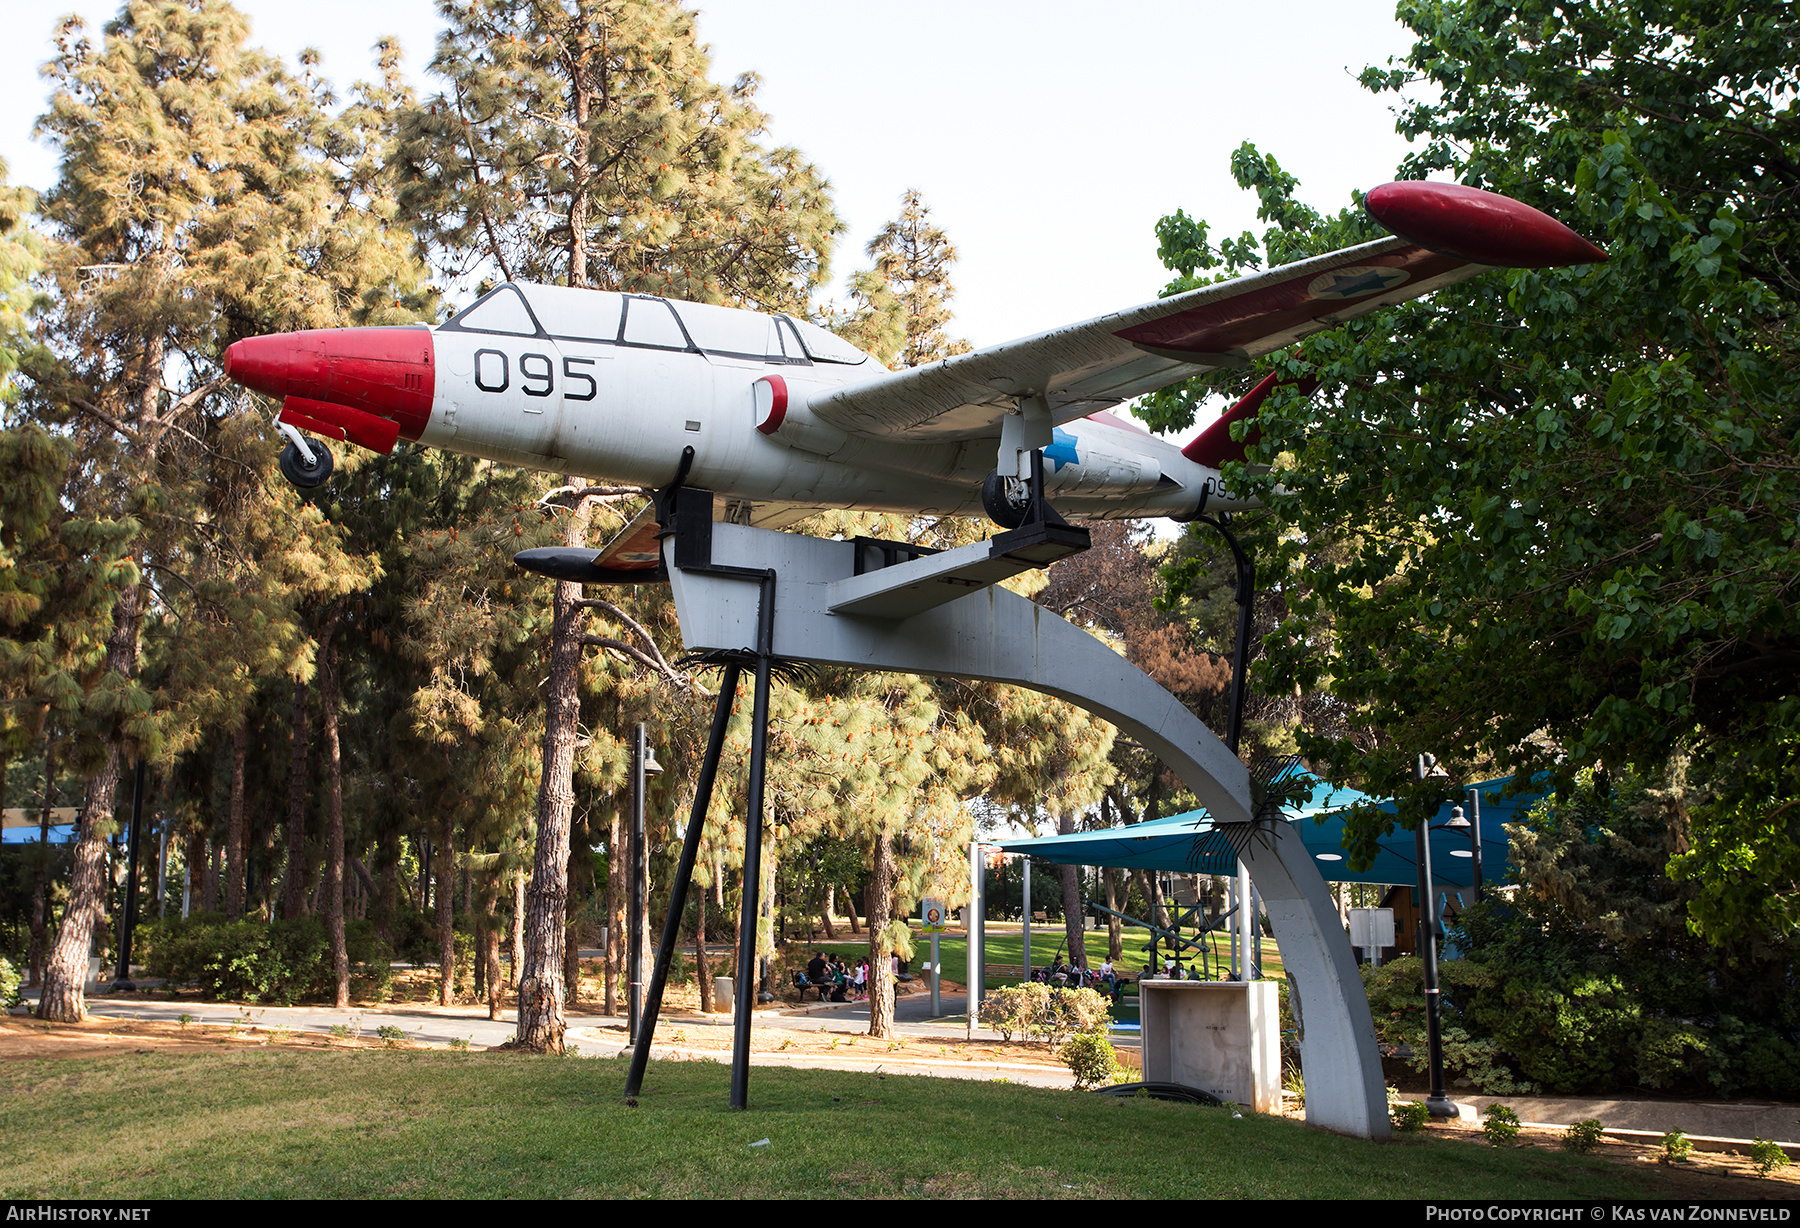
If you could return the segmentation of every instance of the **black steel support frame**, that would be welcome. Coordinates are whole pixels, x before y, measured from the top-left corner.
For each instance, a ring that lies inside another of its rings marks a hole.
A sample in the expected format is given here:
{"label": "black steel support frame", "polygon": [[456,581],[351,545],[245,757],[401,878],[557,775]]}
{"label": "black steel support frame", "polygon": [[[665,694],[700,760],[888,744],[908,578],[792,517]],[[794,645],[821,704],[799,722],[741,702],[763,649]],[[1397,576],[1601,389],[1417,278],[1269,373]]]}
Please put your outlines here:
{"label": "black steel support frame", "polygon": [[757,581],[760,587],[755,648],[728,662],[715,709],[714,722],[676,877],[644,1011],[633,1046],[633,1060],[625,1094],[635,1096],[641,1086],[710,796],[744,658],[754,662],[753,706],[739,931],[739,957],[736,971],[730,1104],[733,1109],[747,1109],[751,1021],[756,999],[754,983],[770,691],[773,666],[773,624],[777,576],[773,570],[736,567],[712,563],[712,492],[676,485],[658,495],[665,535],[674,535],[674,566],[681,570]]}
{"label": "black steel support frame", "polygon": [[645,878],[640,872],[647,860],[644,824],[645,782],[643,767],[646,737],[644,724],[640,722],[634,726],[632,738],[632,797],[630,828],[627,839],[629,870],[626,997],[628,1042],[635,1043],[640,1026],[643,985],[642,955],[645,902],[643,893]]}
{"label": "black steel support frame", "polygon": [[696,790],[672,889],[670,906],[658,947],[655,962],[633,1044],[633,1054],[625,1091],[626,1097],[636,1096],[641,1089],[668,973],[671,966],[696,859],[703,832],[732,709],[738,692],[741,667],[737,662],[727,663],[716,702],[708,744],[696,784]]}

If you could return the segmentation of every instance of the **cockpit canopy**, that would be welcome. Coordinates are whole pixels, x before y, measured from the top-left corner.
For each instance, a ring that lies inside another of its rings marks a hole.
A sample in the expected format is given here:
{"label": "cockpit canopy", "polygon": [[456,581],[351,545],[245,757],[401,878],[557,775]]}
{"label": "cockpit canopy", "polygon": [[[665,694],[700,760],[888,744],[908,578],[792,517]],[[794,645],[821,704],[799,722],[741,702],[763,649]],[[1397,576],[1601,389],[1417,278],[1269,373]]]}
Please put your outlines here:
{"label": "cockpit canopy", "polygon": [[825,363],[855,366],[869,361],[868,355],[816,324],[789,317],[641,295],[523,283],[507,283],[497,287],[441,327],[448,330],[556,339],[703,354],[781,364]]}

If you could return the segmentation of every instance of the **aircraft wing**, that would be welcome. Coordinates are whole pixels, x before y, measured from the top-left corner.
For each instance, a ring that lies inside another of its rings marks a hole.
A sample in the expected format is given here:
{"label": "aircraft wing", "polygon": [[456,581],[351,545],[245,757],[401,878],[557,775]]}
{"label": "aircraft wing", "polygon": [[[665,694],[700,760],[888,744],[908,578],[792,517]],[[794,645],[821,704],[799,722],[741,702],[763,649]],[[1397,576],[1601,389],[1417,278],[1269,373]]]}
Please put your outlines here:
{"label": "aircraft wing", "polygon": [[[541,547],[519,552],[514,559],[527,569],[559,579],[585,583],[628,584],[659,582],[667,579],[654,503],[649,501],[597,552],[590,548]],[[777,530],[826,509],[817,507],[778,503],[753,503],[714,496],[713,519]]]}
{"label": "aircraft wing", "polygon": [[1387,305],[1415,298],[1497,267],[1542,267],[1604,261],[1606,255],[1552,218],[1518,201],[1459,185],[1412,181],[1385,185],[1369,193],[1364,205],[1394,236],[1198,289],[1043,333],[847,386],[810,400],[810,411],[832,426],[868,437],[925,442],[994,436],[1022,398],[1044,396],[1056,425],[1080,418],[1210,369],[1247,366],[1253,359]]}

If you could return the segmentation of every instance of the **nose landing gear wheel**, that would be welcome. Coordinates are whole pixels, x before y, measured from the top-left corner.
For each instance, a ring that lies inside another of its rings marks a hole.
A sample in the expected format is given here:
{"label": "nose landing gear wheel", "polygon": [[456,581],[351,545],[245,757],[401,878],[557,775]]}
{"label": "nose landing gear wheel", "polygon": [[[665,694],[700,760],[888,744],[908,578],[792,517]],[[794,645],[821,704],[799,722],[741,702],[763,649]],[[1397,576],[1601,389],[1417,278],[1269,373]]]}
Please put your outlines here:
{"label": "nose landing gear wheel", "polygon": [[279,469],[291,484],[302,489],[311,489],[322,485],[331,475],[333,468],[333,455],[320,441],[308,439],[308,444],[314,456],[312,463],[308,464],[298,445],[292,441],[287,442],[279,456]]}

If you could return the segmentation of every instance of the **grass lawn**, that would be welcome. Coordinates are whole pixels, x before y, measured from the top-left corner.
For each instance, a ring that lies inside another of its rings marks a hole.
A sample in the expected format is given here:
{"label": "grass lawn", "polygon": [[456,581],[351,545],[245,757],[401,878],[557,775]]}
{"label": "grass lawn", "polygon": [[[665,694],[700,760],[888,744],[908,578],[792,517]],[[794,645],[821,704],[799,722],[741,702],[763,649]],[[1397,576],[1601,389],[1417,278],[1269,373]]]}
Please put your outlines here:
{"label": "grass lawn", "polygon": [[704,1062],[653,1063],[640,1108],[622,1104],[624,1061],[412,1050],[270,1048],[196,1053],[132,1053],[67,1059],[20,1057],[0,1062],[0,1093],[14,1127],[0,1156],[0,1198],[773,1197],[792,1199],[891,1197],[1534,1198],[1658,1196],[1662,1177],[1589,1157],[1424,1137],[1379,1144],[1343,1139],[1274,1118],[1232,1118],[1223,1110],[950,1079],[764,1068],[752,1072],[750,1113],[727,1110],[727,1069]]}

